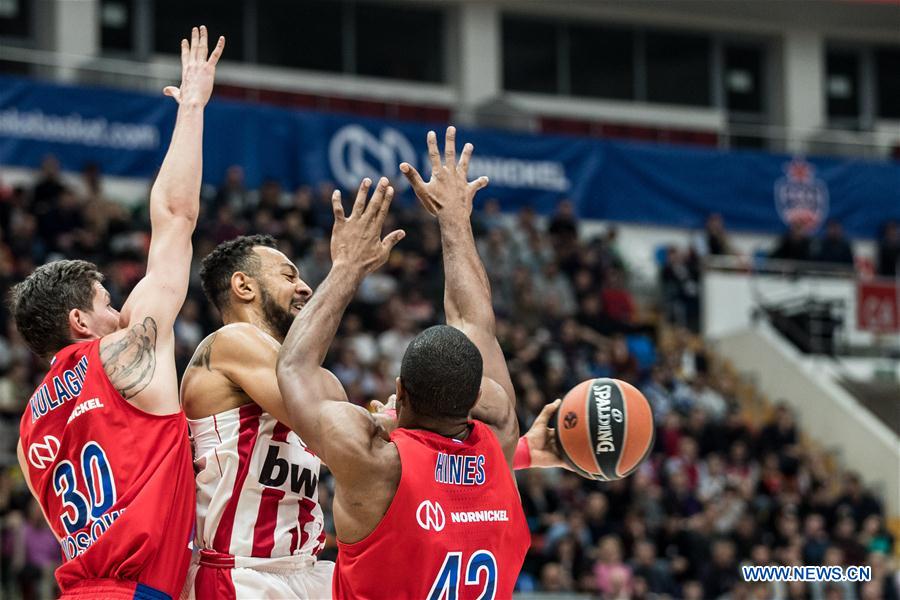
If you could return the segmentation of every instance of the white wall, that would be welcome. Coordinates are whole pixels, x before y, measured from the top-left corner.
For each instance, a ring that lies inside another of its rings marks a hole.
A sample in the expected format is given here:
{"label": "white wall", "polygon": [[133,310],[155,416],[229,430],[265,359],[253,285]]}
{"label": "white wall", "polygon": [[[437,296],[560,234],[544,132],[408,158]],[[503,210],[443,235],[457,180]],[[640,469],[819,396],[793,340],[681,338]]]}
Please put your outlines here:
{"label": "white wall", "polygon": [[857,297],[856,280],[852,278],[841,279],[832,277],[798,277],[727,272],[708,270],[704,279],[703,294],[703,331],[706,336],[716,338],[747,328],[752,322],[752,314],[757,306],[807,298],[822,300],[837,300],[845,303],[844,328],[847,343],[860,346],[868,346],[874,344],[874,337],[870,332],[857,329]]}

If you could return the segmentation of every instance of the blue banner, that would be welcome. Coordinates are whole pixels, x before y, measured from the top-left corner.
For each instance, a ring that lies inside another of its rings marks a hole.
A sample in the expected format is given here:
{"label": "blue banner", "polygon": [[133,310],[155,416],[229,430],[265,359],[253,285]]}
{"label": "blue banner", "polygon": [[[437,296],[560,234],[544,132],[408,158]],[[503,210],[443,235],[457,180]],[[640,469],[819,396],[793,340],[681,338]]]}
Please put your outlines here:
{"label": "blue banner", "polygon": [[[665,226],[699,227],[711,212],[721,213],[729,229],[776,233],[784,230],[786,223],[798,221],[815,230],[830,216],[841,221],[850,235],[873,238],[884,219],[900,219],[900,163],[797,157],[756,152],[729,152],[688,147],[463,129],[458,134],[458,149],[468,140],[477,146],[470,170],[473,176],[488,175],[492,183],[481,198],[495,197],[509,211],[528,204],[546,215],[564,198],[572,198],[581,217]],[[207,108],[204,149],[204,182],[219,184],[229,164],[243,165],[250,188],[271,177],[289,188],[331,180],[344,189],[353,189],[362,177],[387,175],[408,199],[411,195],[397,167],[402,160],[412,163],[427,177],[428,164],[424,141],[429,127],[440,131],[446,123],[422,124],[314,113],[214,99]],[[86,162],[98,162],[110,176],[151,177],[162,162],[175,119],[176,103],[169,98],[110,89],[52,85],[19,78],[0,77],[0,164],[37,168],[45,154],[55,154],[67,170],[80,170]]]}

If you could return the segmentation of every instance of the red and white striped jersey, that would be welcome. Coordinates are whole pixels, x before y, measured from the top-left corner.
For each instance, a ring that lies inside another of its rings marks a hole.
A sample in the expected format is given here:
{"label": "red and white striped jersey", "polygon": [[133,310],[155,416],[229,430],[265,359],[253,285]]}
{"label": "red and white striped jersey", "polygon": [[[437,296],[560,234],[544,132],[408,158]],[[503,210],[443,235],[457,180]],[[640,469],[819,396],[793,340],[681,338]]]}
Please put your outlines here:
{"label": "red and white striped jersey", "polygon": [[316,555],[325,545],[323,514],[318,499],[320,460],[303,443],[297,435],[253,402],[203,419],[187,419],[194,448],[197,501],[197,516],[195,542],[197,548],[238,556],[263,558],[305,554]]}

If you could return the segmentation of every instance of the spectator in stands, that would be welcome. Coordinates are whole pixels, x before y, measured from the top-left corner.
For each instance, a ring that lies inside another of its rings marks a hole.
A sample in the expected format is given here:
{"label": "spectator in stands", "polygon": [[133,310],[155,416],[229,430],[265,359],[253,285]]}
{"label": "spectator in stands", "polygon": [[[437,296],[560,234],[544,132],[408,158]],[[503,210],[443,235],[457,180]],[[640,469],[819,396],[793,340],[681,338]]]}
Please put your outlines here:
{"label": "spectator in stands", "polygon": [[826,231],[823,237],[817,240],[812,246],[812,257],[815,261],[852,269],[854,262],[853,248],[844,235],[842,224],[834,219],[829,219],[826,225]]}
{"label": "spectator in stands", "polygon": [[630,325],[635,324],[636,312],[636,306],[632,294],[625,286],[625,274],[621,269],[613,268],[608,273],[607,281],[602,293],[602,299],[604,310],[609,318],[620,326],[620,331],[628,331]]}
{"label": "spectator in stands", "polygon": [[765,441],[765,446],[767,450],[778,453],[791,452],[795,452],[795,447],[799,440],[797,434],[793,411],[787,405],[783,400],[775,407],[775,412],[772,419],[762,430],[760,438]]}
{"label": "spectator in stands", "polygon": [[30,499],[25,518],[14,525],[13,538],[13,568],[15,569],[23,600],[35,600],[52,597],[56,588],[54,573],[60,562],[60,550],[59,545],[52,531],[47,527],[40,506],[35,499]]}
{"label": "spectator in stands", "polygon": [[868,492],[864,488],[858,474],[851,472],[844,477],[845,487],[845,492],[838,500],[836,504],[836,510],[846,509],[856,523],[861,523],[870,516],[883,514],[880,503]]}
{"label": "spectator in stands", "polygon": [[635,578],[643,578],[646,582],[648,591],[657,594],[666,594],[674,596],[676,592],[675,584],[672,578],[666,561],[657,557],[655,544],[648,539],[638,540],[634,550],[634,558],[631,565]]}
{"label": "spectator in stands", "polygon": [[274,179],[266,179],[260,188],[255,206],[245,206],[245,218],[252,219],[258,211],[268,211],[275,220],[281,220],[286,209],[283,191],[280,182]]}
{"label": "spectator in stands", "polygon": [[728,405],[724,397],[718,392],[708,385],[707,376],[703,373],[697,373],[693,378],[690,386],[694,401],[694,405],[702,409],[700,414],[706,416],[707,414],[712,421],[721,421],[725,418],[728,409]]}
{"label": "spectator in stands", "polygon": [[900,227],[896,221],[892,220],[885,223],[882,229],[878,244],[878,274],[885,277],[896,277],[897,273],[898,265],[900,265]]}
{"label": "spectator in stands", "polygon": [[700,250],[700,255],[718,256],[734,254],[724,228],[724,222],[721,215],[717,213],[713,213],[707,218],[704,229],[704,236],[702,240],[702,247]]}
{"label": "spectator in stands", "polygon": [[665,264],[660,274],[660,285],[663,301],[663,306],[669,320],[677,324],[687,327],[692,331],[698,331],[700,306],[699,293],[699,269],[696,261],[674,246],[668,246],[666,253],[666,259]]}
{"label": "spectator in stands", "polygon": [[244,177],[244,169],[239,165],[232,165],[227,168],[224,181],[216,192],[215,201],[215,207],[227,205],[236,213],[240,213],[246,209],[249,203],[249,191],[245,188]]}
{"label": "spectator in stands", "polygon": [[576,243],[578,236],[578,226],[573,202],[567,199],[560,202],[557,206],[556,212],[550,220],[547,230],[557,247],[570,245]]}
{"label": "spectator in stands", "polygon": [[45,157],[42,163],[38,179],[33,189],[31,201],[33,209],[40,215],[44,214],[55,205],[58,197],[63,190],[64,186],[61,180],[60,165],[56,157],[50,155]]}
{"label": "spectator in stands", "polygon": [[594,567],[594,574],[596,578],[596,588],[604,598],[618,599],[627,598],[630,594],[632,571],[631,567],[622,561],[622,545],[618,537],[613,535],[607,535],[599,541],[598,554],[598,560]]}
{"label": "spectator in stands", "polygon": [[551,261],[544,265],[541,275],[535,279],[535,291],[540,299],[544,316],[554,320],[574,315],[577,308],[575,296],[570,280],[560,270],[557,262]]}
{"label": "spectator in stands", "polygon": [[735,552],[735,547],[732,541],[723,538],[715,541],[712,547],[711,556],[711,563],[705,567],[702,581],[705,598],[717,598],[730,591],[738,581],[738,573]]}
{"label": "spectator in stands", "polygon": [[[481,211],[477,212],[473,215],[473,225],[475,228],[475,234],[479,237],[489,234],[495,229],[500,228],[504,228],[504,219],[499,201],[495,198],[487,198]],[[478,198],[476,198],[476,203],[478,202]]]}
{"label": "spectator in stands", "polygon": [[811,240],[802,222],[796,220],[790,224],[788,231],[781,238],[776,247],[770,255],[772,259],[799,261],[807,261],[812,258],[811,247]]}
{"label": "spectator in stands", "polygon": [[565,592],[573,590],[573,585],[570,579],[567,578],[565,572],[559,563],[549,562],[544,565],[541,570],[540,585],[541,591],[548,592]]}

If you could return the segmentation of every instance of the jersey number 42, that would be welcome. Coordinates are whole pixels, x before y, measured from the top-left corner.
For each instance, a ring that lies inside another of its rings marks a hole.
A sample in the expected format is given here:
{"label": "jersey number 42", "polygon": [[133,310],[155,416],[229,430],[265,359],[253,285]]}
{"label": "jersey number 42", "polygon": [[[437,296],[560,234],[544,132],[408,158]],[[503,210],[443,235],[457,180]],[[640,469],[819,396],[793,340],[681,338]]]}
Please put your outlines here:
{"label": "jersey number 42", "polygon": [[[477,550],[470,556],[465,569],[465,586],[471,586],[480,585],[483,576],[484,581],[482,591],[476,600],[494,600],[496,593],[497,567],[496,558],[489,550]],[[444,561],[427,597],[430,600],[458,600],[460,580],[460,569],[462,562],[462,552],[449,552],[445,557]]]}

